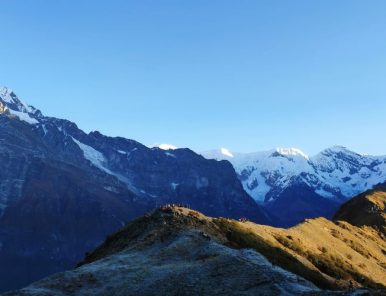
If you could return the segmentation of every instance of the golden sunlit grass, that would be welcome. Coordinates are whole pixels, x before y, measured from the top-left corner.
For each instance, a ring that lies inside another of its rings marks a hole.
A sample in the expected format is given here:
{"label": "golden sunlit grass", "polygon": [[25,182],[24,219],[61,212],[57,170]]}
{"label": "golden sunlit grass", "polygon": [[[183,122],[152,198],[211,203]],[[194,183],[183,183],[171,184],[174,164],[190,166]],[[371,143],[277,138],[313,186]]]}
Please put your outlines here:
{"label": "golden sunlit grass", "polygon": [[[270,261],[302,276],[323,288],[347,288],[351,286],[362,286],[376,288],[385,286],[386,280],[386,241],[378,230],[367,226],[357,227],[343,221],[333,222],[323,218],[309,220],[289,229],[283,229],[260,225],[249,222],[244,223],[226,219],[217,219],[213,221],[225,231],[230,242],[241,248],[246,247],[255,249],[265,255]],[[373,198],[379,203],[379,195]]]}

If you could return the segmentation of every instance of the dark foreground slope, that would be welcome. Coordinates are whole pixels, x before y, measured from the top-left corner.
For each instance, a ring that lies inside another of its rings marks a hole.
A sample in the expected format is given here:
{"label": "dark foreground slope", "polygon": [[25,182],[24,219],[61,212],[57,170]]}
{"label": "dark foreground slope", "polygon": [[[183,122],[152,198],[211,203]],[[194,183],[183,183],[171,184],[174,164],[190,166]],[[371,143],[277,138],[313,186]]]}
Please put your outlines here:
{"label": "dark foreground slope", "polygon": [[[213,219],[186,208],[166,207],[149,214],[130,223],[120,231],[108,237],[103,244],[87,256],[77,269],[49,277],[22,290],[6,294],[7,296],[20,295],[331,295],[326,289],[335,290],[334,295],[351,295],[353,289],[365,288],[367,292],[363,290],[355,290],[355,296],[364,293],[382,295],[386,278],[385,269],[385,256],[382,252],[386,247],[386,243],[374,233],[362,233],[363,230],[344,222],[333,223],[324,219],[311,220],[288,230],[281,229],[221,218]],[[364,244],[357,251],[353,246],[360,242]],[[339,290],[350,290],[351,292],[339,292]],[[361,269],[357,269],[360,264],[365,266]]]}

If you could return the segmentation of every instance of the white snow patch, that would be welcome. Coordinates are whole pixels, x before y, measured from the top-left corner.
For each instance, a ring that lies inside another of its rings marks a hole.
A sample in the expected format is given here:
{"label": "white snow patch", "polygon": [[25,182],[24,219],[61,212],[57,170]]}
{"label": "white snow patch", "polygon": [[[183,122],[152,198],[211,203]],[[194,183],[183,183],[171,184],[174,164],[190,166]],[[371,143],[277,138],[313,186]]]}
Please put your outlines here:
{"label": "white snow patch", "polygon": [[329,198],[334,198],[334,195],[330,192],[328,192],[322,189],[316,189],[315,192],[317,194],[324,197]]}
{"label": "white snow patch", "polygon": [[103,154],[97,150],[92,147],[85,144],[79,141],[72,137],[73,141],[78,145],[83,152],[85,158],[91,162],[94,166],[107,173],[118,178],[121,181],[125,183],[129,186],[128,187],[132,189],[132,185],[128,179],[128,178],[118,173],[113,172],[109,170],[109,169],[105,167],[106,161],[106,160]]}
{"label": "white snow patch", "polygon": [[0,87],[0,97],[7,103],[13,103],[13,101],[10,95],[10,94],[12,91],[12,90],[6,87]]}
{"label": "white snow patch", "polygon": [[310,158],[304,152],[299,149],[295,148],[277,148],[276,151],[281,154],[283,155],[298,156],[304,157],[304,158],[308,160]]}
{"label": "white snow patch", "polygon": [[175,146],[170,144],[160,144],[162,145],[158,145],[158,149],[159,148],[163,150],[174,150],[179,149]]}
{"label": "white snow patch", "polygon": [[44,135],[46,135],[48,131],[45,125],[46,124],[43,124],[41,125],[44,133]]}
{"label": "white snow patch", "polygon": [[33,118],[27,113],[22,112],[13,110],[12,109],[8,109],[10,113],[11,114],[17,117],[22,121],[27,122],[29,124],[33,124],[31,125],[37,124],[40,122],[34,118]]}
{"label": "white snow patch", "polygon": [[6,103],[10,104],[14,104],[18,106],[18,110],[14,110],[17,111],[25,113],[33,113],[34,110],[20,99],[21,98],[16,97],[14,98],[10,95],[15,93],[13,91],[13,90],[9,88],[5,87],[0,87],[0,98]]}
{"label": "white snow patch", "polygon": [[114,193],[116,193],[116,194],[120,192],[114,187],[110,186],[106,186],[103,188],[107,191]]}
{"label": "white snow patch", "polygon": [[106,172],[111,173],[109,170],[104,167],[105,159],[105,158],[102,153],[98,151],[92,147],[80,142],[74,138],[72,138],[73,140],[79,147],[83,152],[85,158],[90,161],[93,165]]}
{"label": "white snow patch", "polygon": [[173,183],[170,184],[173,190],[175,191],[176,189],[180,184],[178,183],[171,182]]}
{"label": "white snow patch", "polygon": [[231,151],[225,148],[221,148],[220,150],[222,155],[223,154],[225,156],[233,158],[234,156],[231,152]]}

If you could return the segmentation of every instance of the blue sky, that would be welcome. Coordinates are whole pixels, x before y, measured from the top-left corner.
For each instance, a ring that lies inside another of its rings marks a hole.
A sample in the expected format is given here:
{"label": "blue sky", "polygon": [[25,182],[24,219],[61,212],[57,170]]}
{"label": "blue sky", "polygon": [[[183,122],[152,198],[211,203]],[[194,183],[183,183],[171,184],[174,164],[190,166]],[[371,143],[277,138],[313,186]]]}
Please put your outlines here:
{"label": "blue sky", "polygon": [[279,146],[297,147],[312,155],[329,146],[339,144],[363,153],[386,154],[386,20],[386,1],[325,0],[301,1],[297,0],[267,1],[188,0],[162,1],[113,1],[60,0],[50,1],[0,0],[0,85],[9,86],[27,102],[42,110],[47,115],[70,119],[85,131],[97,130],[112,136],[120,135],[137,140],[145,144],[170,143],[180,147],[190,147],[199,151],[225,146],[233,151],[246,152],[268,149]]}

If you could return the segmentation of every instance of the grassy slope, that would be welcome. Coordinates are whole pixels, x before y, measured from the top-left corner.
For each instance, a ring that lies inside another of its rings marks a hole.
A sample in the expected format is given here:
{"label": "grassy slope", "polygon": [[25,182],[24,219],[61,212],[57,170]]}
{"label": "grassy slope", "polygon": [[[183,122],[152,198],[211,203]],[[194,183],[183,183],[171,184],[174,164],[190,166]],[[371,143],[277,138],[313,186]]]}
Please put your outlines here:
{"label": "grassy slope", "polygon": [[374,190],[368,191],[352,199],[342,206],[338,212],[335,215],[334,219],[347,221],[353,225],[360,226],[370,226],[379,230],[386,238],[386,185],[378,185]]}
{"label": "grassy slope", "polygon": [[222,218],[209,218],[197,212],[182,208],[175,208],[165,212],[157,211],[134,221],[115,234],[107,238],[104,244],[88,255],[82,264],[89,263],[109,255],[131,247],[139,248],[170,236],[177,236],[179,232],[187,228],[198,229],[206,233],[216,240],[233,248],[252,248],[263,254],[274,264],[300,275],[323,289],[346,289],[354,287],[385,288],[386,278],[386,242],[375,229],[365,226],[360,228],[351,225],[346,222],[332,222],[323,218],[308,220],[290,229],[284,229],[255,224],[251,222],[243,222]]}
{"label": "grassy slope", "polygon": [[343,205],[334,217],[335,223],[323,218],[310,219],[294,227],[287,229],[274,228],[255,224],[248,222],[244,223],[223,219],[215,221],[225,230],[230,241],[237,247],[251,247],[261,252],[274,263],[301,275],[323,288],[349,288],[353,286],[358,287],[385,288],[386,282],[386,184],[380,184],[379,186],[354,198]]}
{"label": "grassy slope", "polygon": [[320,287],[329,289],[350,288],[350,280],[353,286],[359,287],[364,286],[374,288],[384,288],[386,281],[386,243],[372,228],[361,228],[355,227],[345,222],[334,223],[323,218],[308,220],[290,229],[282,229],[259,225],[249,222],[243,223],[225,219],[218,219],[214,220],[227,234],[230,243],[237,247],[243,248],[247,247],[255,249],[263,254],[272,262],[300,275],[313,282]]}

